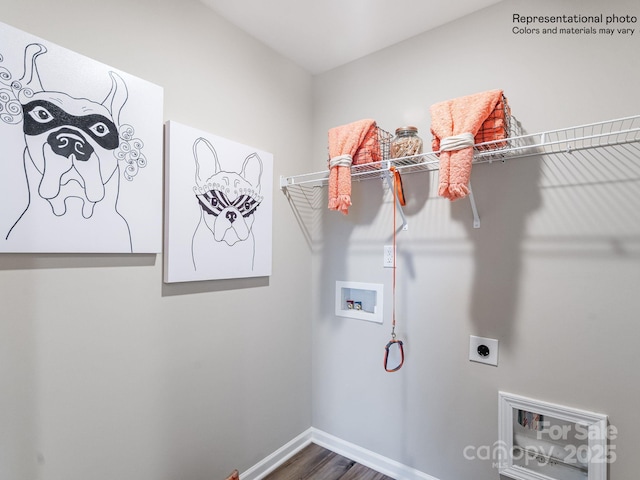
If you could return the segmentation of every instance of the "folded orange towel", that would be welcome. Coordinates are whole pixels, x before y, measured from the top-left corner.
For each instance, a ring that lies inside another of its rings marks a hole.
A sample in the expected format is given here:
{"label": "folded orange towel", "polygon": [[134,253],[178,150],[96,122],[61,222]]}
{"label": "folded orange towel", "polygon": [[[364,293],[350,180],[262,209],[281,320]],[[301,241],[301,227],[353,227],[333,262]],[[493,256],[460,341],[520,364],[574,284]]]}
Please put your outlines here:
{"label": "folded orange towel", "polygon": [[503,90],[491,90],[434,104],[430,108],[432,120],[431,131],[434,136],[433,151],[442,150],[440,154],[439,195],[454,200],[466,197],[469,193],[469,182],[473,157],[473,149],[474,137],[502,99]]}
{"label": "folded orange towel", "polygon": [[380,161],[380,151],[377,133],[377,126],[375,121],[371,119],[365,119],[330,129],[328,133],[329,157],[329,166],[330,170],[329,181],[329,197],[328,208],[332,210],[338,210],[346,215],[351,204],[351,165]]}
{"label": "folded orange towel", "polygon": [[495,109],[483,123],[474,140],[476,144],[487,142],[494,142],[482,148],[489,149],[503,148],[507,146],[507,142],[500,142],[508,137],[508,119],[506,118],[509,113],[509,106],[506,98],[503,95],[500,100],[496,105]]}

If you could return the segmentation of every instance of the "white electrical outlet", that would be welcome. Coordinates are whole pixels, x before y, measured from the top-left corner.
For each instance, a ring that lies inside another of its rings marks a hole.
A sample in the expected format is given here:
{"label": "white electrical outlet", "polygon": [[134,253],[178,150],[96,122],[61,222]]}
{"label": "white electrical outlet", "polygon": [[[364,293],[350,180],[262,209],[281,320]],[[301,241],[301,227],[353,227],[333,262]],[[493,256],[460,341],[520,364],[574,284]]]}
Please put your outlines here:
{"label": "white electrical outlet", "polygon": [[383,260],[383,267],[393,267],[394,265],[394,258],[393,245],[385,245],[384,247]]}
{"label": "white electrical outlet", "polygon": [[470,336],[469,356],[469,360],[472,361],[497,366],[498,362],[498,340],[482,337],[473,336]]}

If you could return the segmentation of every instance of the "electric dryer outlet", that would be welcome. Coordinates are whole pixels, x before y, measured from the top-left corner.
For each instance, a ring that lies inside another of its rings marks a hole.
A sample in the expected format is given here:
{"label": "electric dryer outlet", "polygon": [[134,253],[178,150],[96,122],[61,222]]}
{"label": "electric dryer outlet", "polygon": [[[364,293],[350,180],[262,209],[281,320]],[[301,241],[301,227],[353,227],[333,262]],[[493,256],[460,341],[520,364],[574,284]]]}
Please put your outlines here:
{"label": "electric dryer outlet", "polygon": [[497,366],[498,362],[498,340],[489,338],[475,336],[471,335],[470,337],[469,356],[469,360],[472,361]]}

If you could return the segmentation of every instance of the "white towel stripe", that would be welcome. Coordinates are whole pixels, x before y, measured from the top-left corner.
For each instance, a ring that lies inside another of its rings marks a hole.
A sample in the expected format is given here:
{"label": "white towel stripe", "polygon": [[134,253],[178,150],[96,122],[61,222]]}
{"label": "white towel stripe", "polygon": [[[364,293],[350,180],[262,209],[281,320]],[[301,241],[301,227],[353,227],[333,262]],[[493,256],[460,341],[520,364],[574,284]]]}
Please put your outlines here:
{"label": "white towel stripe", "polygon": [[443,138],[440,143],[440,151],[449,151],[460,150],[474,145],[474,136],[470,132],[466,132],[461,134]]}
{"label": "white towel stripe", "polygon": [[335,166],[340,166],[349,167],[351,166],[353,161],[352,156],[348,154],[343,154],[345,155],[341,155],[331,158],[329,162],[329,168],[333,168]]}

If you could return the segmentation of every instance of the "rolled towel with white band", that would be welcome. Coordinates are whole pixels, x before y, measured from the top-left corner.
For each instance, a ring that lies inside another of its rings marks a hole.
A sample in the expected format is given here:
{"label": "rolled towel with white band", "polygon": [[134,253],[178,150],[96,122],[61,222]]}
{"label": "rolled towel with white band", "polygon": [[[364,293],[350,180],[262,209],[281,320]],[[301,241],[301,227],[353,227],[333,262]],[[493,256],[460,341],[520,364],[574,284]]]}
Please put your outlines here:
{"label": "rolled towel with white band", "polygon": [[440,142],[440,151],[452,151],[461,150],[468,147],[473,147],[474,143],[474,136],[471,132],[466,132],[460,134],[443,138]]}
{"label": "rolled towel with white band", "polygon": [[336,166],[349,167],[351,166],[353,161],[352,156],[348,154],[343,154],[345,155],[341,155],[331,158],[329,162],[329,167],[330,169]]}

